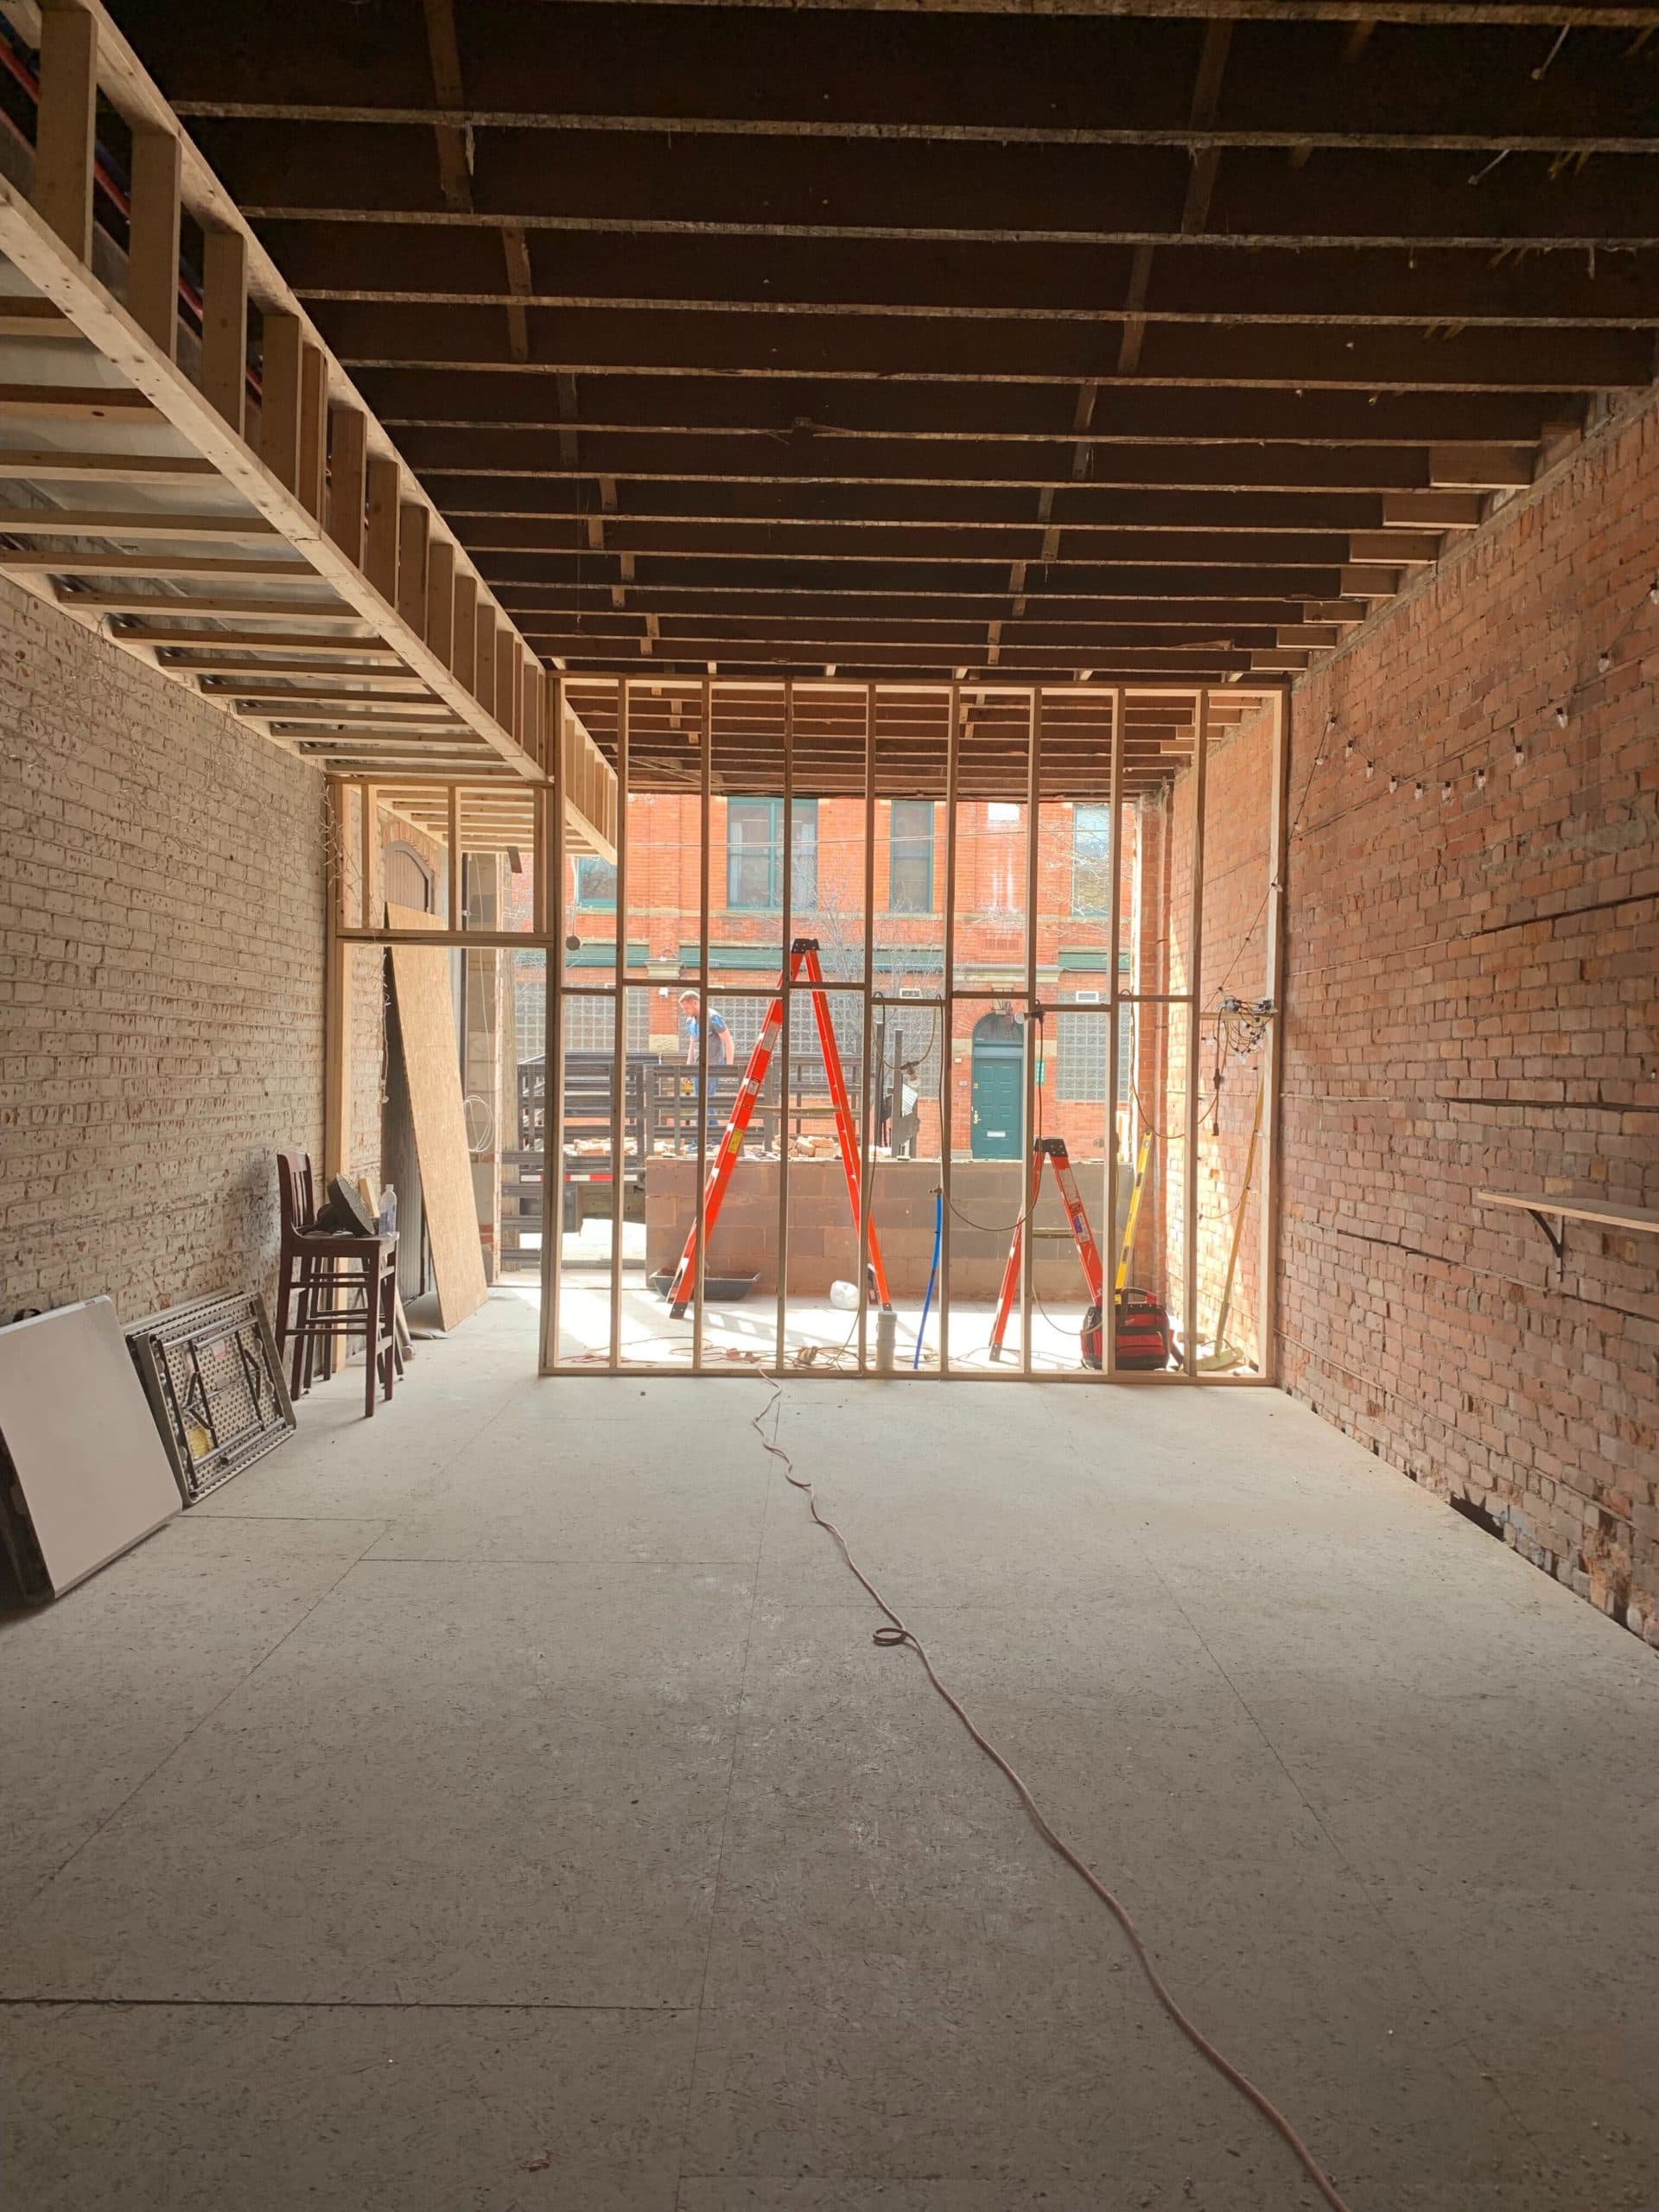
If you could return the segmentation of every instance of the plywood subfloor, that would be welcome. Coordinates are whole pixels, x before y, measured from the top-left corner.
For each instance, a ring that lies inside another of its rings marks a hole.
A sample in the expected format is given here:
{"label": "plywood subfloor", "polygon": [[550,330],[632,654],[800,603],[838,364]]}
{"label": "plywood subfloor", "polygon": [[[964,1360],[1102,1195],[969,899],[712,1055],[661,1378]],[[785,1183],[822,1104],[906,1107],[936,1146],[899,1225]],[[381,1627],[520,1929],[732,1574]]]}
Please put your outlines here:
{"label": "plywood subfloor", "polygon": [[[763,1383],[532,1378],[533,1304],[499,1292],[458,1338],[423,1344],[389,1414],[365,1426],[350,1374],[305,1401],[298,1438],[43,1617],[0,1624],[0,1825],[14,1878],[0,1948],[3,2171],[30,2212],[157,2211],[603,2212],[1294,2212],[1312,2202],[1278,2150],[1156,2015],[1110,1924],[1046,1857],[905,1656],[871,1644],[872,1612],[749,1433]],[[1360,2212],[1628,2212],[1659,2199],[1659,2020],[1651,2000],[1659,1661],[1388,1468],[1276,1395],[801,1382],[782,1401],[780,1435],[1067,1828],[1120,1883],[1180,1993],[1307,2130]]]}

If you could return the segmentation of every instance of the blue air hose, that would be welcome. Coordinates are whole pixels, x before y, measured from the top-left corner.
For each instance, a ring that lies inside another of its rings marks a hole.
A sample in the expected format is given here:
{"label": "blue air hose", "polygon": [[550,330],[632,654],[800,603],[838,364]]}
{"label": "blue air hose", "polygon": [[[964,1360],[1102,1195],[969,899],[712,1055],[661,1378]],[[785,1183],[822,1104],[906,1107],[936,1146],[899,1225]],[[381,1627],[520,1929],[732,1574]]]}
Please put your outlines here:
{"label": "blue air hose", "polygon": [[919,1369],[925,1332],[940,1261],[943,1219],[943,1189],[935,1192],[935,1235],[929,1274],[912,1360],[912,1371]]}

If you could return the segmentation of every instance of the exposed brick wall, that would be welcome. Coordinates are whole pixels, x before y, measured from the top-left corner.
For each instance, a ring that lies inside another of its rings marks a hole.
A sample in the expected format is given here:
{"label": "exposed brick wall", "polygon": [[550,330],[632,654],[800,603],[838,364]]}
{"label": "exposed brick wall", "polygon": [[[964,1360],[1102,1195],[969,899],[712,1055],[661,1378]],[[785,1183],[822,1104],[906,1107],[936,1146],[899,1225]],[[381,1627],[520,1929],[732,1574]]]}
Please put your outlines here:
{"label": "exposed brick wall", "polygon": [[1592,438],[1542,486],[1513,503],[1408,601],[1301,685],[1294,696],[1283,1176],[1282,1369],[1291,1391],[1431,1488],[1483,1508],[1518,1549],[1659,1645],[1659,1239],[1568,1224],[1565,1278],[1527,1216],[1478,1206],[1476,1189],[1573,1192],[1659,1208],[1659,610],[1647,597],[1659,568],[1659,413],[1652,409]]}
{"label": "exposed brick wall", "polygon": [[[1217,1019],[1224,999],[1253,1003],[1269,993],[1267,968],[1273,753],[1270,721],[1265,715],[1207,747],[1201,931],[1196,980],[1192,948],[1195,783],[1190,772],[1179,779],[1169,798],[1168,988],[1180,992],[1196,984],[1198,1004],[1197,1197],[1197,1333],[1201,1345],[1213,1344],[1225,1310],[1224,1339],[1249,1365],[1263,1366],[1261,1270],[1265,1165],[1262,1147],[1251,1143],[1266,1044],[1255,1026]],[[1165,1156],[1164,1282],[1178,1325],[1182,1319],[1187,1211],[1183,1151],[1187,1090],[1186,1015],[1172,1010],[1161,1090],[1167,1140]],[[1159,1024],[1148,1008],[1147,1036],[1156,1039]]]}
{"label": "exposed brick wall", "polygon": [[0,580],[0,988],[8,1002],[0,1142],[0,1311],[109,1293],[124,1318],[228,1284],[270,1283],[278,1237],[274,1150],[289,1144],[321,1153],[323,897],[322,779],[149,669]]}

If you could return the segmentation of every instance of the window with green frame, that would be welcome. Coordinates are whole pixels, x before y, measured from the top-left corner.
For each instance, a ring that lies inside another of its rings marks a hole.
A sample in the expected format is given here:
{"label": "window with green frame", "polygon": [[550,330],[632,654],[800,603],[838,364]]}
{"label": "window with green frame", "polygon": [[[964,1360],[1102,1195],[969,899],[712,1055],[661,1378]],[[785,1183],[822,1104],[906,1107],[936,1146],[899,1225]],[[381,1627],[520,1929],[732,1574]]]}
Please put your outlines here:
{"label": "window with green frame", "polygon": [[[727,909],[772,912],[781,908],[784,886],[782,834],[783,802],[777,798],[732,798],[727,802]],[[797,912],[815,908],[817,903],[818,802],[810,799],[793,802],[791,903]]]}
{"label": "window with green frame", "polygon": [[582,855],[575,859],[575,904],[580,907],[613,910],[616,903],[616,868],[598,855]]}
{"label": "window with green frame", "polygon": [[1109,804],[1079,803],[1073,810],[1071,910],[1075,916],[1104,916],[1109,914],[1112,866],[1111,811]]}
{"label": "window with green frame", "polygon": [[931,801],[893,801],[890,806],[888,907],[891,913],[930,914],[934,907],[934,806]]}

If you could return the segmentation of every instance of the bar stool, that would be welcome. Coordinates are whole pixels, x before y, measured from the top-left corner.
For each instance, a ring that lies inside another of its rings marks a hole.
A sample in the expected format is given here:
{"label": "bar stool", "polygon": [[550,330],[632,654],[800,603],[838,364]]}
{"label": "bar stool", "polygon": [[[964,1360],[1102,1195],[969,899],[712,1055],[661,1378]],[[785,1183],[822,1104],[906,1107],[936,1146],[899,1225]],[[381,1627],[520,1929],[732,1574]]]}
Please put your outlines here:
{"label": "bar stool", "polygon": [[361,1338],[365,1348],[365,1418],[374,1415],[378,1382],[388,1402],[392,1397],[396,1369],[396,1235],[348,1235],[318,1228],[314,1170],[309,1154],[296,1151],[277,1152],[281,1220],[280,1283],[276,1332],[279,1358],[291,1351],[290,1394],[296,1399],[308,1390],[320,1360],[324,1376],[330,1372],[334,1343]]}

